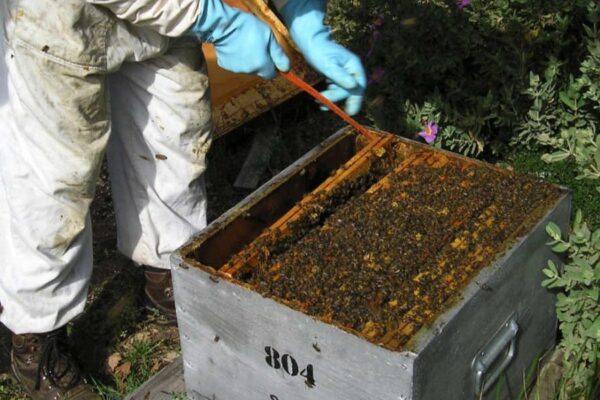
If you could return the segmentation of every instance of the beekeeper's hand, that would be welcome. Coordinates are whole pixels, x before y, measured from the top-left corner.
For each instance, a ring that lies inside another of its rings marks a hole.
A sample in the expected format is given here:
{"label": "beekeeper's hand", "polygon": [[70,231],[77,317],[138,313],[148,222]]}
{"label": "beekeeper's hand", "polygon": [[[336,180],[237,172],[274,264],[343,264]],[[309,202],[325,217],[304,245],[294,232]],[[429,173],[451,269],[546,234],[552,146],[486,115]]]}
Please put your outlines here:
{"label": "beekeeper's hand", "polygon": [[334,41],[331,37],[330,30],[324,23],[326,0],[288,0],[286,5],[280,10],[290,32],[292,38],[311,66],[324,75],[330,82],[329,87],[322,94],[333,102],[344,102],[346,112],[351,115],[358,113],[361,107],[367,81],[364,69],[359,57]]}
{"label": "beekeeper's hand", "polygon": [[286,71],[290,69],[290,61],[276,40],[269,27],[252,15],[229,6],[220,0],[202,0],[203,10],[198,19],[191,29],[194,35],[204,42],[214,43],[218,65],[224,69],[238,73],[255,74],[265,79],[270,79],[276,77],[276,70]]}

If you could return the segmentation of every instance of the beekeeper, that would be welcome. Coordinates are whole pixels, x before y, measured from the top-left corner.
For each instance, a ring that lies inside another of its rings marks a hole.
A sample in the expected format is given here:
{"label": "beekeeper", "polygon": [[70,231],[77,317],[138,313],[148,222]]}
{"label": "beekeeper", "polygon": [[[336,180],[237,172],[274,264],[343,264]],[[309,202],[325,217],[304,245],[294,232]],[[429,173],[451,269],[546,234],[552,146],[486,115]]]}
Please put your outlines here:
{"label": "beekeeper", "polygon": [[[214,43],[219,65],[227,70],[273,78],[278,70],[289,70],[290,62],[268,27],[253,16],[215,0],[3,0],[0,5],[2,28],[0,79],[0,319],[13,333],[12,366],[16,377],[34,399],[99,399],[82,379],[64,341],[64,326],[83,311],[92,269],[92,239],[89,211],[103,155],[107,152],[117,223],[119,250],[144,269],[146,303],[172,320],[175,315],[169,268],[169,255],[206,225],[206,199],[203,176],[211,140],[211,110],[207,70],[198,41]],[[334,42],[323,22],[326,0],[274,0],[276,6],[290,30],[292,38],[311,65],[332,82],[324,94],[335,102],[343,102],[350,115],[359,111],[366,80],[359,58]]]}

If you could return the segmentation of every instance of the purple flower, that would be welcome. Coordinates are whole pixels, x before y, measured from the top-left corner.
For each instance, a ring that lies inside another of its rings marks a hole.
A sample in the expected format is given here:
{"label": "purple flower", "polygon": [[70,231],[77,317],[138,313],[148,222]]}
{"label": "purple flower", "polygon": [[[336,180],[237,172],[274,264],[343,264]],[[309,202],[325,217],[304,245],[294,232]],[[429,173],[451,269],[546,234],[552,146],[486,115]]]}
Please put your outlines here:
{"label": "purple flower", "polygon": [[464,10],[463,9],[471,4],[471,0],[458,0],[456,2],[457,6],[460,10]]}
{"label": "purple flower", "polygon": [[383,14],[380,14],[374,21],[372,27],[373,25],[373,29],[376,29],[381,27],[384,25],[385,17]]}
{"label": "purple flower", "polygon": [[428,122],[423,128],[423,131],[422,131],[417,134],[422,137],[426,142],[426,143],[430,144],[434,142],[436,138],[438,133],[439,127],[438,125],[432,122]]}
{"label": "purple flower", "polygon": [[370,40],[370,44],[367,52],[366,55],[367,58],[371,56],[375,48],[375,46],[380,34],[380,28],[383,26],[385,18],[383,15],[379,15],[370,27],[372,32]]}
{"label": "purple flower", "polygon": [[380,32],[378,31],[374,31],[371,36],[369,48],[367,52],[366,57],[369,58],[372,54],[376,46],[377,40],[380,34]]}
{"label": "purple flower", "polygon": [[383,77],[385,74],[385,69],[381,67],[376,67],[371,73],[368,78],[367,86],[368,85],[370,85],[374,83],[378,83]]}

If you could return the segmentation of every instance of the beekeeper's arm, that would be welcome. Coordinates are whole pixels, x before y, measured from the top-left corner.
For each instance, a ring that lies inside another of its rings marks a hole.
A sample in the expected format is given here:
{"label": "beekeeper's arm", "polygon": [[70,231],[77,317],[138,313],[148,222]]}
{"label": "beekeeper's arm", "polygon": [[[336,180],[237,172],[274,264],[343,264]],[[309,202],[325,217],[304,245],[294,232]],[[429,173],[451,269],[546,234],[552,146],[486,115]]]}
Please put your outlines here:
{"label": "beekeeper's arm", "polygon": [[[228,6],[220,0],[87,0],[88,2],[107,7],[118,17],[141,26],[147,26],[167,36],[180,36],[190,31],[201,40],[215,44],[219,66],[234,72],[253,73],[265,78],[274,78],[277,69],[284,71],[290,69],[290,63],[268,27],[253,16]],[[288,27],[292,38],[307,60],[315,69],[323,74],[331,83],[323,94],[334,102],[344,101],[347,113],[354,114],[359,111],[366,85],[366,76],[360,60],[357,56],[332,40],[329,28],[324,25],[326,0],[274,0]]]}
{"label": "beekeeper's arm", "polygon": [[270,29],[262,22],[252,15],[229,6],[220,0],[86,0],[90,3],[108,8],[119,18],[127,20],[136,25],[147,27],[167,36],[176,37],[191,33],[203,42],[213,43],[217,54],[218,65],[233,72],[256,74],[268,80],[276,75],[276,69],[287,71],[290,67],[290,61],[275,39]]}

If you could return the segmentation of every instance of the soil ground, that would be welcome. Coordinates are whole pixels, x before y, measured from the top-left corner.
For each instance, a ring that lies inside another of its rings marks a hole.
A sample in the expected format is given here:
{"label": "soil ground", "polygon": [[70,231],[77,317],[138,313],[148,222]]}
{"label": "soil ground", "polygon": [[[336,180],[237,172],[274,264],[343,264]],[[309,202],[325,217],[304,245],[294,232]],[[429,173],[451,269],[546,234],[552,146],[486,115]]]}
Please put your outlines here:
{"label": "soil ground", "polygon": [[[94,240],[94,269],[87,308],[84,314],[69,326],[70,337],[83,368],[105,399],[117,399],[132,391],[161,368],[173,361],[179,354],[179,341],[176,328],[160,326],[157,316],[143,313],[137,302],[141,286],[140,271],[132,266],[129,261],[117,252],[115,222],[107,173],[105,167],[98,182],[96,198],[92,206],[92,216]],[[272,155],[268,166],[261,179],[261,183],[269,179],[345,124],[330,113],[319,112],[317,105],[305,96],[299,96],[235,131],[215,141],[209,155],[209,165],[206,175],[208,199],[208,219],[213,220],[253,191],[237,189],[233,185],[248,152],[254,134],[264,129],[278,128],[277,133],[272,140]],[[10,332],[0,324],[0,399],[27,399],[12,379],[10,372]]]}

